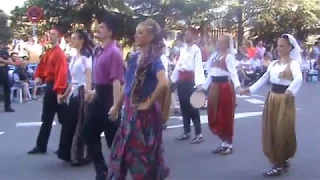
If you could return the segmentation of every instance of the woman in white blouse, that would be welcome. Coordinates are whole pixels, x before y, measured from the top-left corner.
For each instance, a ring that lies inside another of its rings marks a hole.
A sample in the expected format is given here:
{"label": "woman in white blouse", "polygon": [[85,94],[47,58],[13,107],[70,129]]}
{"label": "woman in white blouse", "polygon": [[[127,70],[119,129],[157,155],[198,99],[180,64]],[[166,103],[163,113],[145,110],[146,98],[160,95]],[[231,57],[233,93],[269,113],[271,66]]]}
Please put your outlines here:
{"label": "woman in white blouse", "polygon": [[233,152],[232,142],[233,144],[233,136],[234,118],[236,102],[235,101],[235,89],[240,89],[240,84],[236,68],[236,60],[233,54],[233,44],[232,35],[226,34],[219,38],[217,47],[218,51],[212,54],[208,60],[206,69],[208,70],[208,76],[205,82],[199,90],[209,90],[208,95],[208,121],[209,127],[213,134],[217,135],[222,142],[220,146],[212,152],[213,154],[228,155]]}
{"label": "woman in white blouse", "polygon": [[271,169],[263,174],[268,177],[280,175],[289,168],[289,159],[293,157],[296,151],[295,117],[296,113],[295,104],[295,96],[302,84],[302,75],[300,67],[301,57],[300,48],[297,42],[293,36],[289,34],[283,34],[278,41],[277,50],[280,56],[280,59],[272,62],[269,66],[266,73],[254,84],[248,89],[241,90],[241,94],[246,94],[255,93],[261,86],[269,81],[272,85],[271,91],[269,93],[265,103],[263,115],[262,141],[264,154],[270,161],[274,165]]}
{"label": "woman in white blouse", "polygon": [[85,106],[84,95],[86,90],[91,90],[92,53],[90,49],[90,44],[87,33],[81,30],[78,30],[72,34],[71,39],[71,46],[77,50],[77,54],[74,56],[72,56],[69,65],[69,72],[71,77],[71,81],[68,89],[64,96],[66,98],[68,106],[67,111],[67,115],[66,122],[62,126],[58,155],[59,159],[69,162],[74,166],[78,166],[89,162],[86,149],[82,139],[81,132],[84,123],[85,111]]}

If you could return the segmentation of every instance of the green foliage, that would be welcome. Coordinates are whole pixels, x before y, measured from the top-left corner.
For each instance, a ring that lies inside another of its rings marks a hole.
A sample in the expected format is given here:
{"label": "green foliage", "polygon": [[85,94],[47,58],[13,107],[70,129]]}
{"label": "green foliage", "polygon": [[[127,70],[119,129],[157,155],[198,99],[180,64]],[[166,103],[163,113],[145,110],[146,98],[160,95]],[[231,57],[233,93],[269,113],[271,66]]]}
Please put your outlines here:
{"label": "green foliage", "polygon": [[0,41],[6,42],[10,39],[12,34],[11,30],[8,25],[8,19],[9,19],[8,15],[7,15],[3,12],[4,11],[0,9]]}
{"label": "green foliage", "polygon": [[[100,19],[107,13],[117,16],[122,20],[124,24],[120,33],[126,42],[131,43],[136,25],[142,20],[151,17],[158,21],[160,25],[169,29],[179,29],[189,25],[200,25],[204,22],[208,22],[215,27],[225,28],[229,30],[235,30],[244,27],[249,27],[251,32],[251,36],[257,36],[266,39],[274,37],[283,32],[291,32],[295,33],[301,38],[305,37],[307,34],[315,32],[318,28],[319,24],[320,11],[319,0],[27,0],[23,7],[17,7],[12,11],[11,22],[11,27],[15,31],[31,33],[31,25],[26,18],[26,12],[29,7],[33,5],[41,7],[44,11],[44,19],[37,25],[39,30],[40,34],[53,25],[57,24],[64,27],[65,31],[69,31],[73,28],[75,24],[82,24],[87,31],[91,33],[91,28],[94,18]],[[186,24],[176,23],[182,20]]]}
{"label": "green foliage", "polygon": [[251,34],[254,36],[258,36],[264,39],[274,39],[270,35],[278,36],[282,33],[287,32],[296,34],[300,40],[305,40],[306,36],[317,31],[319,29],[320,15],[320,11],[319,0],[269,0],[269,6],[263,8],[259,14],[257,15],[252,27]]}

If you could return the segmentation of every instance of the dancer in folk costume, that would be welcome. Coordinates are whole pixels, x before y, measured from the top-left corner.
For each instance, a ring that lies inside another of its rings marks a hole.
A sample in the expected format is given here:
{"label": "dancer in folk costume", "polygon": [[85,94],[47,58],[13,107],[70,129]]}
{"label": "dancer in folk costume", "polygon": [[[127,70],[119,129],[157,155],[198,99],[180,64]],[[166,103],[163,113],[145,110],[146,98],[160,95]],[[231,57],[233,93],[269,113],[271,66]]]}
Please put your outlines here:
{"label": "dancer in folk costume", "polygon": [[195,87],[200,86],[204,83],[205,79],[204,70],[203,68],[201,50],[195,43],[198,38],[198,31],[193,28],[189,28],[185,33],[185,40],[187,45],[181,48],[179,58],[174,70],[170,78],[172,82],[177,84],[177,89],[180,106],[181,111],[183,119],[184,133],[176,138],[178,140],[186,140],[190,139],[190,134],[191,130],[190,125],[190,119],[193,122],[196,136],[192,139],[191,143],[194,144],[200,143],[204,141],[202,133],[199,110],[193,107],[190,102],[190,98],[192,94],[195,90]]}
{"label": "dancer in folk costume", "polygon": [[223,141],[220,147],[213,151],[214,154],[218,154],[227,155],[233,153],[232,141],[233,143],[233,132],[235,108],[236,105],[235,100],[235,94],[234,89],[240,90],[240,84],[239,79],[237,73],[235,56],[233,54],[234,47],[232,38],[228,33],[220,37],[217,45],[218,51],[212,54],[207,63],[208,76],[205,82],[200,89],[206,90],[209,89],[208,96],[208,117],[209,127],[211,131],[219,137]]}
{"label": "dancer in folk costume", "polygon": [[71,39],[71,46],[76,49],[76,55],[71,57],[71,60],[69,64],[69,70],[71,77],[71,82],[67,91],[64,96],[67,103],[67,107],[66,111],[67,113],[65,122],[62,125],[58,154],[58,158],[71,163],[71,165],[76,166],[86,164],[89,162],[87,149],[84,144],[82,133],[86,111],[86,105],[84,96],[86,91],[90,91],[92,83],[91,84],[92,60],[91,43],[88,37],[87,33],[82,30],[77,30],[72,34]]}
{"label": "dancer in folk costume", "polygon": [[135,42],[139,49],[140,53],[136,54],[129,60],[126,74],[124,92],[122,99],[115,108],[111,109],[109,113],[111,119],[116,119],[118,110],[122,105],[124,99],[124,117],[113,143],[110,156],[110,166],[108,174],[108,179],[117,180],[126,180],[127,171],[129,171],[133,180],[163,180],[168,176],[169,170],[166,166],[164,160],[162,140],[162,127],[163,121],[161,109],[158,99],[161,94],[168,86],[168,80],[160,57],[162,53],[163,43],[161,36],[160,27],[155,21],[148,19],[138,25],[135,36]]}
{"label": "dancer in folk costume", "polygon": [[300,88],[303,81],[302,74],[300,67],[301,57],[301,50],[295,38],[289,34],[284,34],[278,39],[277,50],[280,56],[280,59],[272,62],[269,66],[266,73],[254,84],[249,88],[242,90],[240,94],[246,94],[255,93],[261,86],[269,81],[271,82],[272,86],[265,103],[262,124],[262,137],[263,151],[265,155],[273,165],[272,169],[264,173],[266,177],[281,175],[284,170],[288,170],[289,166],[289,159],[293,157],[296,151],[297,141],[296,143],[295,122],[296,111],[295,106],[295,96]]}
{"label": "dancer in folk costume", "polygon": [[64,95],[68,85],[68,71],[67,58],[64,53],[59,46],[59,43],[62,36],[61,31],[56,27],[49,30],[49,35],[52,47],[46,51],[43,55],[35,73],[35,82],[39,85],[43,83],[47,84],[46,85],[45,92],[43,99],[42,117],[41,115],[42,122],[35,147],[27,153],[30,154],[44,154],[47,150],[47,146],[52,127],[53,120],[56,113],[57,113],[59,122],[63,125],[65,118],[65,109],[66,105],[63,101]]}

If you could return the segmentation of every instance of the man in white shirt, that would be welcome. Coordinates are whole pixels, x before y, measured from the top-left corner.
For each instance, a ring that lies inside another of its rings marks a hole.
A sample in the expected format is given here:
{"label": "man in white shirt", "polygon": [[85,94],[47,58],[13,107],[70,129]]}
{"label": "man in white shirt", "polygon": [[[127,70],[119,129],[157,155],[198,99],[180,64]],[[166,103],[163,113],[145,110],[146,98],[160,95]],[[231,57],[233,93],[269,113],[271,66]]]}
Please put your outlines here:
{"label": "man in white shirt", "polygon": [[190,27],[185,33],[185,41],[187,45],[181,48],[179,58],[172,75],[171,76],[171,81],[177,84],[177,89],[180,105],[181,112],[183,117],[184,132],[181,136],[177,137],[177,140],[186,140],[190,139],[190,134],[191,130],[190,125],[190,119],[193,122],[196,136],[191,142],[193,144],[201,143],[203,140],[200,119],[199,110],[192,107],[190,103],[190,97],[194,91],[194,87],[203,84],[205,79],[203,66],[202,61],[202,57],[200,48],[195,44],[198,37],[198,33],[196,29]]}

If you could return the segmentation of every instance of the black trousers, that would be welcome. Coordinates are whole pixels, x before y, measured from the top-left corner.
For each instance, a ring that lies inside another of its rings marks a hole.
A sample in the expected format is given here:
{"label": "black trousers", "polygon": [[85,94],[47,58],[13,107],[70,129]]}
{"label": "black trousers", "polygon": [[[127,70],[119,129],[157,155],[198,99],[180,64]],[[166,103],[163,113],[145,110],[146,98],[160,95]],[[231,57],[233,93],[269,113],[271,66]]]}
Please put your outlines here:
{"label": "black trousers", "polygon": [[185,133],[187,134],[191,132],[190,124],[192,119],[192,121],[195,129],[195,134],[198,135],[202,133],[201,126],[199,110],[192,107],[191,103],[190,102],[190,98],[192,94],[194,91],[194,82],[192,81],[182,81],[177,83],[177,89],[178,97],[180,104],[181,113],[183,118],[184,132]]}
{"label": "black trousers", "polygon": [[88,148],[89,153],[92,157],[97,177],[96,179],[100,179],[98,177],[105,179],[105,177],[103,177],[108,170],[107,164],[105,162],[102,151],[101,137],[100,136],[102,132],[104,132],[108,147],[111,148],[112,143],[121,121],[119,115],[119,119],[115,122],[110,120],[108,113],[113,104],[113,90],[112,85],[95,85],[96,94],[92,102],[88,106],[88,114],[86,118],[84,127],[83,132],[85,142]]}
{"label": "black trousers", "polygon": [[8,67],[6,66],[4,67],[0,67],[0,86],[4,87],[3,88],[4,98],[4,106],[5,110],[10,109],[11,104],[10,93],[10,84],[9,80]]}
{"label": "black trousers", "polygon": [[65,116],[65,114],[66,104],[58,104],[57,99],[57,94],[53,90],[54,83],[47,83],[43,100],[43,104],[42,115],[41,117],[42,123],[38,136],[36,146],[41,150],[46,150],[48,142],[52,127],[52,125],[56,112],[58,116],[58,121],[62,124],[64,120]]}
{"label": "black trousers", "polygon": [[66,114],[65,119],[63,122],[61,130],[59,147],[58,156],[61,159],[66,161],[79,162],[88,158],[88,154],[86,151],[84,144],[82,132],[84,123],[85,114],[86,108],[85,110],[84,95],[85,91],[83,86],[76,90],[79,92],[76,94],[74,93],[70,98],[66,110]]}

